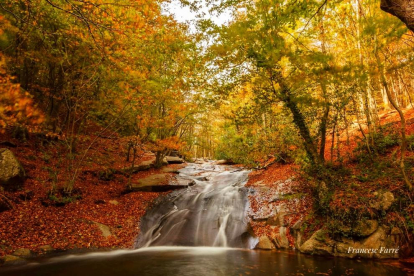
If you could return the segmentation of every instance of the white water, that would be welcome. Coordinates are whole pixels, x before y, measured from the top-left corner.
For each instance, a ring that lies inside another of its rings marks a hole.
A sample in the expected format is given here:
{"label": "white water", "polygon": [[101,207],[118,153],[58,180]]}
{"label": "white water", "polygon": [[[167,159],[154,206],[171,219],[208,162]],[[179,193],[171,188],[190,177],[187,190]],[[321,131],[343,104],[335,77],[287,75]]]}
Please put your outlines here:
{"label": "white water", "polygon": [[186,184],[194,180],[195,185],[185,190],[175,192],[165,199],[152,209],[148,211],[141,224],[141,233],[136,247],[161,246],[169,246],[173,245],[184,246],[240,247],[250,247],[252,237],[247,233],[248,227],[247,210],[248,206],[247,189],[243,187],[247,181],[248,171],[228,166],[216,165],[212,162],[208,162],[201,164],[192,164],[181,170],[177,178],[178,184]]}

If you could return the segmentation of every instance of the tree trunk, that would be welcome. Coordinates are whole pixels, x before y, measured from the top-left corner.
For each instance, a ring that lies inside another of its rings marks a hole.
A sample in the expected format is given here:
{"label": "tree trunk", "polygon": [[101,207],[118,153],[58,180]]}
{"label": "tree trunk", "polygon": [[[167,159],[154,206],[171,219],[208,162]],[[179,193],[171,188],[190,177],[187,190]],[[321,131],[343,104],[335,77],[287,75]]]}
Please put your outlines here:
{"label": "tree trunk", "polygon": [[[304,117],[296,103],[292,98],[290,89],[283,78],[280,72],[277,72],[276,75],[272,74],[271,75],[272,88],[274,92],[285,105],[291,112],[293,116],[293,121],[299,131],[299,133],[303,140],[306,152],[311,162],[316,165],[323,165],[323,161],[321,160],[314,142],[311,136]],[[280,93],[277,93],[275,86],[275,82],[279,83],[280,89]]]}
{"label": "tree trunk", "polygon": [[404,161],[405,157],[405,153],[407,144],[406,137],[406,123],[404,115],[401,109],[393,98],[386,79],[382,62],[381,62],[379,54],[377,49],[374,50],[377,63],[379,70],[381,82],[384,88],[388,98],[391,104],[394,108],[399,114],[401,122],[400,133],[401,131],[401,141],[400,150],[401,154],[400,161],[400,168],[402,172],[405,184],[410,191],[412,190],[412,185],[406,174]]}
{"label": "tree trunk", "polygon": [[414,31],[414,0],[381,0],[381,8],[382,10],[391,14],[397,17],[403,22],[404,22],[411,31]]}

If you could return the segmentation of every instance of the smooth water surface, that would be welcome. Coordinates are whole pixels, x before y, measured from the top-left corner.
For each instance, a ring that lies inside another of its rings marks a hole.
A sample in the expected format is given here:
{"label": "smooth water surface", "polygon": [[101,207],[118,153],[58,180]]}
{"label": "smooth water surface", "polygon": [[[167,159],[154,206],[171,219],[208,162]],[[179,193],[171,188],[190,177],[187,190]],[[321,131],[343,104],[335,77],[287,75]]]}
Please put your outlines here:
{"label": "smooth water surface", "polygon": [[394,276],[407,275],[402,270],[379,262],[369,261],[360,261],[337,258],[327,258],[302,255],[292,252],[260,251],[212,247],[152,247],[129,251],[125,250],[103,253],[95,253],[77,256],[69,256],[52,259],[42,264],[33,264],[18,268],[0,269],[0,275],[5,276],[53,276],[104,276],[108,275],[133,276],[153,276],[158,275],[162,276],[211,275],[221,275],[225,276],[238,275],[356,275],[360,276],[367,275],[390,275]]}

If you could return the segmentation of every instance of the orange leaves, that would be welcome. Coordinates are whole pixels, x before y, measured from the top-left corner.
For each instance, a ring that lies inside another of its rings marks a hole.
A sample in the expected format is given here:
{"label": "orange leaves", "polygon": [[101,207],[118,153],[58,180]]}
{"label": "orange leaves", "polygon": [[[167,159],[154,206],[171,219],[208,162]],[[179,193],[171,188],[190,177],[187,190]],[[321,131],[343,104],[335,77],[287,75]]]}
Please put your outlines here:
{"label": "orange leaves", "polygon": [[179,138],[176,136],[171,136],[173,137],[168,137],[164,139],[159,139],[155,140],[152,144],[149,145],[149,148],[153,151],[175,150],[178,150],[182,148],[185,144],[185,142],[181,142]]}
{"label": "orange leaves", "polygon": [[0,53],[0,129],[12,125],[23,125],[29,127],[37,126],[42,123],[44,119],[43,115],[35,106],[30,94],[21,90],[19,84],[12,83],[12,79],[6,72],[4,68],[5,64],[4,58]]}

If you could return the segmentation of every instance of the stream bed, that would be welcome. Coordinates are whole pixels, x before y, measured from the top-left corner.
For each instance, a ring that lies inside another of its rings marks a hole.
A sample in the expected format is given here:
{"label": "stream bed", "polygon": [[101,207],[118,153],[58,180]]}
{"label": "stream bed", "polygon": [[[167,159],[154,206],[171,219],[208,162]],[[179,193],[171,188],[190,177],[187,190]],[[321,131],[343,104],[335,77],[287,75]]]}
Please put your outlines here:
{"label": "stream bed", "polygon": [[200,164],[190,164],[181,170],[176,180],[180,185],[191,183],[187,189],[174,191],[167,196],[158,200],[152,209],[148,210],[141,222],[141,234],[136,241],[134,250],[121,250],[73,255],[68,255],[45,259],[39,259],[23,266],[15,267],[0,267],[0,275],[5,276],[33,275],[46,276],[50,275],[69,276],[141,275],[145,276],[158,275],[168,276],[173,275],[313,275],[408,275],[403,270],[386,262],[367,260],[354,260],[304,255],[293,251],[275,251],[253,250],[258,240],[250,234],[247,215],[249,206],[248,195],[249,191],[245,186],[249,172],[236,167],[215,165],[212,161]]}

